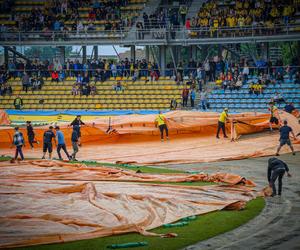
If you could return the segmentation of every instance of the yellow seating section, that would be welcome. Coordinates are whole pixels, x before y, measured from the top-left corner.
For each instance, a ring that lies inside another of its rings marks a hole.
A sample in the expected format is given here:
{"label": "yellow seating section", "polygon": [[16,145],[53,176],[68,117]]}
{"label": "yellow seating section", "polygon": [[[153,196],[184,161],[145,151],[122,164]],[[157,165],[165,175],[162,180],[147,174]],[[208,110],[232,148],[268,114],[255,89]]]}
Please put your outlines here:
{"label": "yellow seating section", "polygon": [[[8,81],[11,83],[13,90],[13,95],[1,97],[0,102],[0,109],[14,109],[13,102],[17,95],[20,95],[24,104],[23,109],[165,109],[170,107],[171,99],[175,98],[179,104],[181,98],[182,86],[176,85],[175,81],[166,78],[162,78],[156,82],[145,82],[145,80],[138,80],[134,82],[130,79],[124,79],[120,82],[126,89],[122,92],[117,92],[112,88],[116,83],[116,79],[112,78],[104,82],[97,82],[96,85],[97,93],[93,96],[72,96],[72,87],[76,80],[75,78],[69,78],[62,82],[57,83],[53,82],[49,79],[45,80],[44,85],[41,90],[35,90],[33,93],[30,88],[27,93],[22,90],[22,84],[19,78]],[[41,99],[45,100],[43,104],[39,103]]]}

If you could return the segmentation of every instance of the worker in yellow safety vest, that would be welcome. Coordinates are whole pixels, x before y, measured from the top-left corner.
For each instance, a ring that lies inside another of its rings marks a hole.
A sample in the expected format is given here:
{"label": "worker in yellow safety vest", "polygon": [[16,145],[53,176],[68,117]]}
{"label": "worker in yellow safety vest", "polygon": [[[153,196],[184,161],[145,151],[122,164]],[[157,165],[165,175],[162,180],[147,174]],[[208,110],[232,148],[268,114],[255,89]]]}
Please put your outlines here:
{"label": "worker in yellow safety vest", "polygon": [[219,134],[221,128],[224,136],[224,138],[228,138],[226,134],[225,125],[226,121],[228,118],[228,108],[224,108],[223,112],[220,115],[218,122],[218,126],[216,138],[219,139]]}
{"label": "worker in yellow safety vest", "polygon": [[159,111],[159,113],[155,120],[155,126],[159,128],[161,137],[161,140],[163,143],[164,139],[163,132],[165,131],[167,141],[168,139],[169,141],[168,132],[168,128],[166,122],[167,121],[165,116],[163,115],[161,111]]}

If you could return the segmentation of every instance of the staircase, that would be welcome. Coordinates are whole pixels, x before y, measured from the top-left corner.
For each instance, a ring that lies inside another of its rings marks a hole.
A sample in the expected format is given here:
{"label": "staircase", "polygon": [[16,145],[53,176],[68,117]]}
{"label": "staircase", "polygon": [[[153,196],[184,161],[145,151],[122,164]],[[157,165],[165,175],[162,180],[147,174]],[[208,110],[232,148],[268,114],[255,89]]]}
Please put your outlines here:
{"label": "staircase", "polygon": [[139,15],[135,21],[135,22],[131,28],[128,32],[127,36],[125,39],[125,41],[130,41],[130,42],[137,39],[136,37],[136,33],[137,29],[136,28],[136,23],[138,22],[142,22],[143,24],[143,14],[144,12],[148,14],[148,16],[152,13],[157,9],[161,2],[161,0],[150,0],[144,5],[144,9],[141,10]]}

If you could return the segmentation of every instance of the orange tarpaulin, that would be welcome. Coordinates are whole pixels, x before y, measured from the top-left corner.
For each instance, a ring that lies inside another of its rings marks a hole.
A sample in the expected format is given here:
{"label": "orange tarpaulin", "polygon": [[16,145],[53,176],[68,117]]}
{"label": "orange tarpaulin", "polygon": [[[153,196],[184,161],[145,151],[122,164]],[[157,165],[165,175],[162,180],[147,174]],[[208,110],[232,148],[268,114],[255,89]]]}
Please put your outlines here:
{"label": "orange tarpaulin", "polygon": [[[159,134],[154,122],[156,115],[126,115],[124,116],[119,116],[111,117],[111,125],[112,129],[107,133],[109,125],[108,118],[98,118],[93,123],[89,123],[81,128],[82,138],[82,142],[87,143],[94,143],[101,144],[109,142],[115,142],[122,141],[131,142],[156,140]],[[173,138],[181,135],[190,136],[204,136],[216,134],[217,124],[219,114],[210,112],[171,111],[165,114],[167,118],[167,122],[170,134]],[[267,122],[270,116],[266,114],[254,113],[246,113],[231,115],[231,118],[241,122],[236,124],[235,128],[238,134],[247,134],[262,131],[268,126]],[[0,138],[2,139],[0,143],[0,148],[8,147],[11,143],[14,132],[12,128],[5,128],[0,129]],[[66,141],[70,140],[72,129],[65,124],[60,124],[60,126],[65,135]],[[37,140],[42,140],[43,133],[47,128],[49,126],[43,126],[39,127],[35,127],[35,132]],[[225,126],[229,134],[230,132],[230,122]],[[26,136],[26,129],[21,127],[20,131]]]}
{"label": "orange tarpaulin", "polygon": [[[0,234],[0,248],[62,242],[106,236],[131,232],[138,232],[145,235],[157,235],[147,231],[164,224],[173,222],[188,216],[202,214],[226,208],[241,208],[245,203],[258,195],[249,185],[255,185],[251,181],[247,181],[240,176],[220,173],[214,175],[198,174],[194,175],[188,174],[161,175],[137,174],[131,171],[101,167],[87,167],[81,164],[73,165],[59,162],[37,161],[27,161],[20,163],[0,162],[1,175],[0,196],[1,201]],[[145,183],[151,181],[161,182],[198,181],[198,180],[230,183],[227,185],[191,186],[165,185]]]}
{"label": "orange tarpaulin", "polygon": [[7,113],[3,110],[0,109],[0,125],[9,125],[10,123],[9,117],[8,117]]}

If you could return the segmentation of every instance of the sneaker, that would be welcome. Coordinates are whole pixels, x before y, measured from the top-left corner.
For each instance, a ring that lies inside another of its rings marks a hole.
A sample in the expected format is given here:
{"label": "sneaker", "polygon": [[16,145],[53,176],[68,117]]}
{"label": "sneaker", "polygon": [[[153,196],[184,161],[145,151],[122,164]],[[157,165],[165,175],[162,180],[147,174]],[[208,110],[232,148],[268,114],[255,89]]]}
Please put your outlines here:
{"label": "sneaker", "polygon": [[224,136],[224,138],[228,138],[228,136]]}
{"label": "sneaker", "polygon": [[45,157],[42,157],[42,159],[45,159]]}
{"label": "sneaker", "polygon": [[58,160],[63,161],[63,158],[59,158]]}
{"label": "sneaker", "polygon": [[276,153],[276,156],[280,156],[279,153]]}
{"label": "sneaker", "polygon": [[291,154],[296,155],[296,153],[294,152]]}
{"label": "sneaker", "polygon": [[77,159],[73,158],[73,161],[79,161]]}
{"label": "sneaker", "polygon": [[168,136],[166,139],[169,140],[170,140]]}
{"label": "sneaker", "polygon": [[218,139],[221,137],[217,136],[215,137]]}
{"label": "sneaker", "polygon": [[161,142],[164,142],[164,139],[161,139]]}

